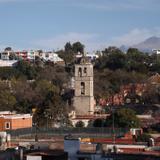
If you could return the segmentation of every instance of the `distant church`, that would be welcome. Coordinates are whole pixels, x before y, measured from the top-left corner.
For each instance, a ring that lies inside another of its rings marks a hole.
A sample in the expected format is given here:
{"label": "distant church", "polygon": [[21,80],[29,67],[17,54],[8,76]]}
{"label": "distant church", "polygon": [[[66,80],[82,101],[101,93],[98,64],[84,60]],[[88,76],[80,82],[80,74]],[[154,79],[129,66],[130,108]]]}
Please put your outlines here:
{"label": "distant church", "polygon": [[83,57],[80,62],[80,63],[75,65],[75,90],[74,103],[75,111],[76,115],[93,115],[94,113],[94,107],[95,101],[94,103],[93,86],[93,66],[91,62],[85,57]]}

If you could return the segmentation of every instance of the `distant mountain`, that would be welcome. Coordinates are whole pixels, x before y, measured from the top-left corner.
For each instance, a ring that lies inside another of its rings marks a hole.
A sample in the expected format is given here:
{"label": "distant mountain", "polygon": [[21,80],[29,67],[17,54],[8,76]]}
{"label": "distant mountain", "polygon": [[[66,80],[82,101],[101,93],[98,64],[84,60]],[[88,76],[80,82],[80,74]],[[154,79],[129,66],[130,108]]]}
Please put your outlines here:
{"label": "distant mountain", "polygon": [[137,48],[142,51],[150,51],[151,53],[152,49],[160,49],[160,38],[158,37],[151,37],[142,42],[138,44],[132,46],[132,47]]}
{"label": "distant mountain", "polygon": [[122,47],[121,45],[120,49],[123,51],[126,51],[129,47],[130,49],[130,47],[139,49],[140,51],[147,52],[151,53],[152,51],[152,49],[160,49],[160,37],[156,37],[154,36],[152,37],[151,37],[142,42],[139,43],[128,47],[123,45]]}

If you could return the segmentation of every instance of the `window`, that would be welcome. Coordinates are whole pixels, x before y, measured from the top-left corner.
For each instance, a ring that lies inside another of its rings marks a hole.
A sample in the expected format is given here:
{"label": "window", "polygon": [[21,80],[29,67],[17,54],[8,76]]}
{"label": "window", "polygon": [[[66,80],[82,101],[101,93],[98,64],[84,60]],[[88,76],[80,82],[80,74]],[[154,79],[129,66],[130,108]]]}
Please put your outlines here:
{"label": "window", "polygon": [[78,76],[80,76],[81,78],[82,74],[82,68],[79,68],[78,71]]}
{"label": "window", "polygon": [[85,66],[84,71],[85,76],[87,73],[87,68]]}
{"label": "window", "polygon": [[5,122],[5,129],[10,129],[10,122]]}
{"label": "window", "polygon": [[81,82],[81,95],[84,95],[85,93],[85,83],[83,82]]}
{"label": "window", "polygon": [[49,53],[46,53],[45,56],[47,59],[49,57]]}

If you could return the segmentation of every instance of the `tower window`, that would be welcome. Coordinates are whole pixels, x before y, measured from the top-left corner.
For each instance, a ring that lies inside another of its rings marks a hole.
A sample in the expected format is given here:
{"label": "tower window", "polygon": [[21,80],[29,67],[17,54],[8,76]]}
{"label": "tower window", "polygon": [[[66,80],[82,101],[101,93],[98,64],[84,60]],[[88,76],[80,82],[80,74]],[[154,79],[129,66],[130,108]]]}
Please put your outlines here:
{"label": "tower window", "polygon": [[87,68],[85,66],[84,70],[84,74],[87,74]]}
{"label": "tower window", "polygon": [[83,82],[81,82],[81,95],[84,95],[85,93],[85,83]]}
{"label": "tower window", "polygon": [[81,78],[82,74],[82,68],[79,68],[78,71],[78,76],[80,76]]}

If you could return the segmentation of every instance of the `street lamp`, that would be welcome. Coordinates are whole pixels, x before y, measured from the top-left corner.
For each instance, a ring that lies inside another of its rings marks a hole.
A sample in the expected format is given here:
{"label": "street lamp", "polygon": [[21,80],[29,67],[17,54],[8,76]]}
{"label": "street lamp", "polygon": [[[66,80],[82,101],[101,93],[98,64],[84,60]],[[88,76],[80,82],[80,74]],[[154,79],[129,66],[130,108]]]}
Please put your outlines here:
{"label": "street lamp", "polygon": [[115,126],[114,119],[115,121],[114,114],[115,109],[114,109],[112,105],[112,132],[113,144],[115,144]]}
{"label": "street lamp", "polygon": [[47,123],[46,126],[47,131],[48,129],[49,123],[49,119],[48,119],[50,115],[50,111],[51,110],[47,109],[46,110],[44,113],[44,114],[46,118]]}

